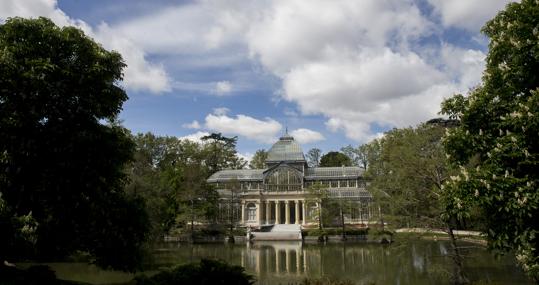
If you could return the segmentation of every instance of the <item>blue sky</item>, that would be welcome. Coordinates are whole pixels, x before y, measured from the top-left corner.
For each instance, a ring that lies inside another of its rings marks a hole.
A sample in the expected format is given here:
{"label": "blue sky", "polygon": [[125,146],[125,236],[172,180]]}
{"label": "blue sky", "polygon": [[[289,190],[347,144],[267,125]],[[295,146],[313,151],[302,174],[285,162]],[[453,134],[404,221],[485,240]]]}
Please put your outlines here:
{"label": "blue sky", "polygon": [[82,29],[106,48],[120,51],[128,65],[123,84],[130,98],[125,104],[121,117],[125,126],[135,132],[147,132],[193,139],[210,132],[222,132],[225,136],[239,136],[238,149],[246,158],[260,148],[266,148],[287,129],[303,146],[305,152],[314,146],[328,152],[349,144],[356,145],[367,142],[391,128],[411,126],[437,116],[440,102],[455,93],[464,92],[480,83],[488,41],[480,33],[480,27],[508,2],[504,0],[362,0],[273,0],[248,1],[230,0],[171,1],[111,0],[90,1],[68,0],[5,0],[0,3],[0,20],[15,16],[32,17],[47,16],[60,26],[73,25]]}

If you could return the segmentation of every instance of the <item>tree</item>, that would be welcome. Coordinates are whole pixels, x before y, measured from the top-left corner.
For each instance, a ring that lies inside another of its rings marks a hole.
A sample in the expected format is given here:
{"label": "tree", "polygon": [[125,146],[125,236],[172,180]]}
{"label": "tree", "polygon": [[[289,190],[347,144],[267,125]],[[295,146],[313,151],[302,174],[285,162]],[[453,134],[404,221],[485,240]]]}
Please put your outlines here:
{"label": "tree", "polygon": [[215,190],[208,186],[206,181],[210,171],[206,161],[213,159],[213,153],[208,150],[211,146],[198,143],[187,140],[180,140],[175,137],[160,137],[148,133],[143,135],[139,134],[134,137],[136,144],[135,160],[130,167],[131,181],[127,188],[128,193],[142,196],[146,200],[147,208],[152,224],[152,237],[160,238],[176,226],[194,225],[193,220],[215,222],[218,215],[218,196]]}
{"label": "tree", "polygon": [[237,223],[238,219],[236,215],[238,211],[241,217],[241,187],[240,183],[238,179],[231,179],[225,183],[224,189],[226,189],[223,196],[224,196],[222,201],[226,203],[227,210],[226,208],[227,215],[226,220],[228,225],[229,231],[229,237],[233,239],[233,230]]}
{"label": "tree", "polygon": [[[71,27],[59,28],[46,18],[32,19],[10,18],[0,28],[0,138],[1,170],[0,189],[11,223],[1,225],[0,251],[5,258],[26,258],[51,259],[63,257],[77,250],[87,251],[94,256],[98,264],[123,269],[133,269],[139,261],[141,244],[146,238],[148,227],[143,201],[137,197],[126,197],[124,189],[127,179],[124,167],[132,158],[134,146],[127,131],[118,124],[116,118],[128,96],[117,84],[122,78],[123,61],[119,53],[107,51],[89,38],[81,30]],[[7,236],[3,233],[16,232],[15,218],[29,215],[35,222],[35,240],[31,243],[21,241],[16,234]]]}
{"label": "tree", "polygon": [[539,31],[539,6],[537,1],[524,0],[519,3],[510,3],[481,29],[490,39],[489,50],[483,75],[483,83],[466,96],[456,95],[442,103],[442,113],[447,114],[450,118],[459,120],[459,126],[448,132],[444,142],[445,149],[452,163],[462,171],[443,186],[449,194],[445,202],[448,208],[454,215],[468,216],[471,208],[475,206],[480,207],[487,218],[485,232],[492,248],[504,250],[514,250],[518,261],[529,275],[539,281],[539,226],[537,219],[539,204],[539,74],[539,47],[536,42]]}
{"label": "tree", "polygon": [[206,156],[206,164],[209,169],[209,174],[212,174],[220,170],[228,168],[233,169],[239,169],[244,168],[247,162],[238,156],[236,150],[237,137],[226,137],[219,133],[213,133],[209,135],[202,137],[202,141],[206,142],[207,146],[206,150],[208,153]]}
{"label": "tree", "polygon": [[308,198],[306,202],[309,203],[316,203],[316,213],[315,217],[310,217],[316,220],[319,229],[323,229],[325,224],[328,220],[329,215],[326,213],[325,208],[326,204],[330,201],[329,198],[328,188],[322,184],[317,183],[306,189],[309,194]]}
{"label": "tree", "polygon": [[249,164],[249,167],[252,169],[261,169],[265,168],[265,162],[268,156],[268,152],[262,149],[258,150],[257,150],[254,155]]}
{"label": "tree", "polygon": [[320,164],[321,167],[334,167],[347,166],[351,166],[352,162],[349,157],[344,154],[340,152],[331,151],[333,152],[329,152],[321,157]]}
{"label": "tree", "polygon": [[451,254],[455,267],[453,278],[456,284],[467,283],[467,279],[464,275],[463,270],[462,256],[453,233],[458,224],[465,225],[466,219],[458,218],[444,207],[443,201],[446,193],[443,189],[443,184],[450,176],[456,172],[451,166],[445,156],[442,144],[442,138],[447,126],[452,126],[451,121],[436,119],[420,125],[416,128],[394,129],[388,132],[382,138],[372,141],[367,148],[371,153],[371,159],[368,163],[367,178],[372,181],[368,187],[385,215],[380,218],[383,226],[383,217],[389,220],[395,227],[417,227],[436,228],[445,227],[450,237],[452,253]]}
{"label": "tree", "polygon": [[375,149],[380,148],[379,155],[372,157],[366,175],[371,182],[367,188],[374,194],[376,200],[383,208],[387,218],[397,227],[439,227],[445,223],[439,218],[444,209],[440,203],[441,188],[443,183],[449,176],[452,171],[445,156],[441,142],[441,138],[445,132],[445,128],[437,124],[422,124],[415,128],[394,129],[385,133],[384,137],[371,142],[367,148]]}
{"label": "tree", "polygon": [[363,144],[358,147],[357,151],[359,164],[363,169],[367,170],[368,164],[370,159],[372,159],[371,157],[375,155],[376,154],[375,150],[371,144]]}
{"label": "tree", "polygon": [[318,167],[320,163],[321,151],[321,150],[317,148],[313,148],[309,150],[306,155],[309,168],[310,167]]}
{"label": "tree", "polygon": [[352,165],[357,166],[361,165],[360,164],[359,148],[355,148],[351,145],[347,145],[349,146],[343,147],[341,148],[341,152],[349,158],[352,164]]}

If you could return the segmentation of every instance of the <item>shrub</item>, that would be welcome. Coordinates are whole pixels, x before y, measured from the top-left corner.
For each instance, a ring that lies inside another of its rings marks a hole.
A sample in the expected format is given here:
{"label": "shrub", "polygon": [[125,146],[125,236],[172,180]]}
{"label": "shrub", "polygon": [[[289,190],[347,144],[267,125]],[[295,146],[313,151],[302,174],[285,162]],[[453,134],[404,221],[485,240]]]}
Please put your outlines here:
{"label": "shrub", "polygon": [[202,285],[217,284],[234,284],[241,285],[254,283],[254,277],[245,273],[245,269],[240,266],[230,265],[222,261],[203,259],[199,262],[179,266],[171,270],[161,272],[151,277],[140,276],[135,279],[138,285],[156,285],[189,284],[198,284]]}
{"label": "shrub", "polygon": [[342,280],[331,278],[325,277],[321,277],[323,278],[308,278],[304,279],[301,283],[301,285],[351,285],[355,284],[352,281],[348,280]]}
{"label": "shrub", "polygon": [[68,283],[57,280],[54,272],[47,266],[40,265],[31,267],[25,270],[6,266],[0,264],[0,284],[7,285],[28,285],[49,284],[53,285],[58,284],[68,284]]}
{"label": "shrub", "polygon": [[[326,229],[319,230],[321,229],[315,229],[305,230],[302,232],[304,237],[305,236],[320,236],[337,235],[341,235],[343,231],[339,228],[326,228]],[[370,232],[368,228],[364,228],[362,229],[346,229],[345,231],[345,235],[366,235]]]}

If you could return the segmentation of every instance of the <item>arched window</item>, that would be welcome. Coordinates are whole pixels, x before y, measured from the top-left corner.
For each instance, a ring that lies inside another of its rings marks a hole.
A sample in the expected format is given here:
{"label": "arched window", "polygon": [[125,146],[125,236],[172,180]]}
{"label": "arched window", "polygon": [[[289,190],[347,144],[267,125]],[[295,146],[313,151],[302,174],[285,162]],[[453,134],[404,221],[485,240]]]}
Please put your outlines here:
{"label": "arched window", "polygon": [[253,203],[249,203],[246,208],[247,214],[247,220],[250,221],[255,221],[256,219],[256,205]]}
{"label": "arched window", "polygon": [[299,171],[293,169],[288,167],[281,167],[276,169],[265,177],[265,189],[272,192],[277,191],[301,191],[303,179]]}

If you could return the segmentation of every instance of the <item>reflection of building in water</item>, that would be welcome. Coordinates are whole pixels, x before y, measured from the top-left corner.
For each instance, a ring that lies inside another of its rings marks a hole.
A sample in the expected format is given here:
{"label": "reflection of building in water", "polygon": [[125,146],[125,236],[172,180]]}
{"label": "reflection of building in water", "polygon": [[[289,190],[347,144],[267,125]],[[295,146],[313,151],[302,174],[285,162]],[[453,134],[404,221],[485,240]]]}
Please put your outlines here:
{"label": "reflection of building in water", "polygon": [[289,134],[285,134],[272,147],[268,152],[265,169],[222,170],[214,174],[207,181],[216,186],[221,197],[220,210],[220,216],[223,221],[235,220],[245,225],[256,226],[267,224],[306,224],[315,222],[318,204],[306,190],[316,185],[327,190],[328,198],[339,199],[354,202],[346,204],[349,210],[345,218],[345,223],[364,223],[370,219],[374,212],[371,207],[372,195],[365,189],[366,183],[363,176],[363,169],[359,167],[308,167],[300,145]]}
{"label": "reflection of building in water", "polygon": [[306,245],[299,241],[266,242],[260,241],[261,242],[248,243],[241,257],[241,265],[261,278],[266,276],[301,279],[306,276],[315,277],[330,275],[349,274],[349,270],[362,271],[366,265],[383,267],[386,263],[385,261],[386,249],[380,246],[359,245],[349,246],[345,244],[337,244],[329,246],[311,245]]}
{"label": "reflection of building in water", "polygon": [[308,263],[306,260],[307,257],[303,249],[301,240],[296,242],[270,242],[266,243],[262,242],[258,242],[253,244],[247,244],[247,248],[245,256],[242,259],[242,265],[260,275],[271,275],[275,274],[280,276],[291,275],[301,275],[306,272]]}

